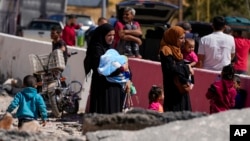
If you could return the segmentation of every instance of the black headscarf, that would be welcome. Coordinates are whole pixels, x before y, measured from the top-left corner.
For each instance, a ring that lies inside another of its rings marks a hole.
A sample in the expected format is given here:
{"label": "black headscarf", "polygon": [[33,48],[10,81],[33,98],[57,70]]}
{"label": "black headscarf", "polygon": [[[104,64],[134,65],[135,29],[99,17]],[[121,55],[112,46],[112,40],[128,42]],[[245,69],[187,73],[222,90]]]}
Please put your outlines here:
{"label": "black headscarf", "polygon": [[91,37],[89,45],[87,49],[86,56],[84,60],[84,64],[85,72],[86,76],[90,71],[92,69],[97,67],[99,63],[99,59],[98,62],[95,57],[95,54],[97,47],[101,47],[102,48],[104,52],[103,53],[108,49],[111,48],[111,45],[107,44],[105,38],[105,37],[110,31],[114,30],[113,26],[107,23],[102,25],[101,25],[95,29],[92,37]]}
{"label": "black headscarf", "polygon": [[108,23],[104,23],[106,24],[103,24],[97,27],[94,32],[92,37],[91,38],[89,46],[91,47],[93,46],[100,45],[98,46],[103,46],[104,48],[109,47],[111,46],[107,44],[105,40],[105,36],[112,30],[114,30],[113,26]]}

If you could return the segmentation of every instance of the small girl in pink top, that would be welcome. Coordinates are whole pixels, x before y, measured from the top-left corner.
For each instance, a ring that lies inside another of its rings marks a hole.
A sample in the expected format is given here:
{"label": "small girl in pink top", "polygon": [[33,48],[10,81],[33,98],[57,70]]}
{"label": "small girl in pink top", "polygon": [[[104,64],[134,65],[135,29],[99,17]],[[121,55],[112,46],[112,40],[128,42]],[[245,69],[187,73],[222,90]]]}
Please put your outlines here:
{"label": "small girl in pink top", "polygon": [[160,112],[158,113],[162,113],[164,112],[163,107],[161,103],[163,101],[164,97],[163,91],[161,87],[154,85],[153,85],[149,92],[148,96],[149,100],[149,104],[148,109],[156,111]]}
{"label": "small girl in pink top", "polygon": [[194,39],[187,38],[186,40],[185,38],[185,42],[184,46],[182,50],[183,56],[183,58],[186,63],[191,65],[191,67],[194,67],[197,63],[198,62],[198,58],[195,52],[194,53],[195,43]]}

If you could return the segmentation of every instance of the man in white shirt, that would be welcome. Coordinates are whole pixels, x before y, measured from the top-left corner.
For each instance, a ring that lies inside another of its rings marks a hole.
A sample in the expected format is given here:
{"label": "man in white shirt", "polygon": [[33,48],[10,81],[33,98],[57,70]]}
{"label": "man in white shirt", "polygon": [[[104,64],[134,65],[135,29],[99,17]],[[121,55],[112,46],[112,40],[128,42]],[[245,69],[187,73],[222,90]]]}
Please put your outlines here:
{"label": "man in white shirt", "polygon": [[217,16],[213,18],[213,26],[214,32],[201,38],[199,45],[198,55],[199,59],[198,67],[202,68],[217,71],[221,71],[223,67],[231,63],[231,61],[235,54],[235,45],[234,38],[231,36],[227,34],[223,33],[223,31],[225,27],[225,22],[224,18],[220,16]]}

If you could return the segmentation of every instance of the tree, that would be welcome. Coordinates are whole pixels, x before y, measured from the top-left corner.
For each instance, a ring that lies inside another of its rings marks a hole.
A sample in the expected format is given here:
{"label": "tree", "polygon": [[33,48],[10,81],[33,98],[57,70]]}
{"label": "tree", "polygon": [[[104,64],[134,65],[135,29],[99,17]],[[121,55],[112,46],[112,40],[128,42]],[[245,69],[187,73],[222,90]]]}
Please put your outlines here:
{"label": "tree", "polygon": [[204,21],[208,22],[212,19],[211,18],[218,15],[223,16],[237,16],[241,17],[250,18],[248,5],[249,6],[248,0],[187,0],[187,2],[191,5],[188,7],[184,7],[184,16],[183,16],[185,20],[197,21]]}

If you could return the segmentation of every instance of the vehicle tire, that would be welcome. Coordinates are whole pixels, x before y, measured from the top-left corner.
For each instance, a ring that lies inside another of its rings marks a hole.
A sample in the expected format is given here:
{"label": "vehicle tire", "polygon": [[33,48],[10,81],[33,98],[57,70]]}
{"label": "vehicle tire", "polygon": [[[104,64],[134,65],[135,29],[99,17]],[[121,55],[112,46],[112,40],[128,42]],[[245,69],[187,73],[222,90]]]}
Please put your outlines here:
{"label": "vehicle tire", "polygon": [[49,95],[49,100],[51,107],[52,112],[55,117],[58,118],[62,116],[62,110],[59,109],[58,104],[58,96],[54,93]]}

